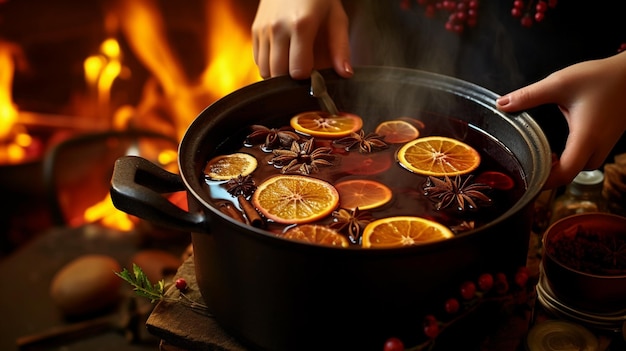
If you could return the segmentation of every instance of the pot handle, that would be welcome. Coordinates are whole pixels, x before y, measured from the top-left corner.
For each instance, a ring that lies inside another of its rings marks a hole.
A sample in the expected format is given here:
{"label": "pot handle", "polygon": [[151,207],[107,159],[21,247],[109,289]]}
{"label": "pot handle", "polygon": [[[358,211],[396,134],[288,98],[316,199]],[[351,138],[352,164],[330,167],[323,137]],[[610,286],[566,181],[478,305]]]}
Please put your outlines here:
{"label": "pot handle", "polygon": [[195,213],[187,212],[166,199],[161,194],[187,190],[180,175],[172,173],[141,157],[135,156],[124,156],[116,160],[112,176],[110,192],[113,204],[117,208],[127,213],[157,224],[178,230],[209,233],[209,218],[202,212]]}

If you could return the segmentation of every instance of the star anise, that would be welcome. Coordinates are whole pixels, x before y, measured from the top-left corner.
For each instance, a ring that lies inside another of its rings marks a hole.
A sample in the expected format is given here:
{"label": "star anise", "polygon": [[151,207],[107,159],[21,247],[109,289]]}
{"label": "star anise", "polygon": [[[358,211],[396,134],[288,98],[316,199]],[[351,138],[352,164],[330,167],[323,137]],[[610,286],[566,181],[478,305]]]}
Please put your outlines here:
{"label": "star anise", "polygon": [[475,228],[475,222],[473,221],[469,221],[463,220],[462,222],[456,225],[451,226],[450,229],[455,233],[459,233],[467,231],[472,230]]}
{"label": "star anise", "polygon": [[376,133],[370,133],[366,135],[364,131],[360,129],[359,133],[352,132],[349,136],[338,139],[332,142],[334,143],[332,144],[343,147],[348,151],[354,146],[358,145],[360,153],[369,153],[376,149],[383,149],[389,147],[382,139],[385,137]]}
{"label": "star anise", "polygon": [[442,180],[436,177],[430,176],[424,188],[425,194],[433,200],[437,201],[436,206],[437,210],[448,207],[456,203],[458,211],[464,211],[468,206],[471,210],[478,208],[476,200],[488,203],[492,200],[483,193],[491,189],[488,185],[480,183],[471,183],[471,174],[463,182],[461,177],[457,175],[453,180],[447,176]]}
{"label": "star anise", "polygon": [[271,128],[261,125],[252,125],[251,128],[254,131],[246,137],[244,143],[248,145],[254,145],[262,143],[261,147],[266,150],[272,150],[281,147],[288,147],[295,141],[299,140],[301,137],[288,127],[275,128]]}
{"label": "star anise", "polygon": [[238,176],[229,180],[226,184],[226,188],[228,193],[235,197],[240,196],[238,195],[243,195],[247,197],[251,196],[254,191],[256,190],[256,186],[254,181],[250,175],[243,176],[239,174]]}
{"label": "star anise", "polygon": [[289,150],[283,149],[273,150],[274,157],[269,161],[276,167],[281,168],[281,173],[295,172],[303,174],[310,174],[318,171],[320,166],[330,166],[334,157],[331,153],[333,148],[327,147],[321,147],[315,148],[314,137],[302,143],[298,143],[297,141],[293,141]]}
{"label": "star anise", "polygon": [[330,227],[340,232],[347,234],[350,241],[355,244],[358,244],[360,240],[362,228],[364,227],[373,220],[373,216],[369,212],[361,211],[357,208],[351,210],[340,208],[332,213],[333,221],[330,225]]}

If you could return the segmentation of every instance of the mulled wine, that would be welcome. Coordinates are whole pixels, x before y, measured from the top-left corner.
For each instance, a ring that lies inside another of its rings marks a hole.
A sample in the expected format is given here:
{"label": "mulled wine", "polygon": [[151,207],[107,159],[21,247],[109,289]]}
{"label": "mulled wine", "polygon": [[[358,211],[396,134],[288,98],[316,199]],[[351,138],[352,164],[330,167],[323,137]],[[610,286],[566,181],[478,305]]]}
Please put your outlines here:
{"label": "mulled wine", "polygon": [[[333,228],[350,239],[350,246],[357,247],[361,245],[359,233],[367,223],[377,219],[399,216],[415,216],[429,219],[447,227],[456,235],[481,227],[502,215],[515,204],[527,188],[524,172],[516,157],[499,141],[479,128],[457,118],[432,114],[422,110],[414,117],[392,117],[385,120],[400,120],[410,123],[419,130],[418,139],[431,136],[450,138],[472,146],[480,156],[480,163],[469,173],[447,176],[436,176],[414,173],[398,161],[398,152],[406,143],[386,143],[384,137],[373,132],[383,120],[363,117],[363,127],[347,136],[333,139],[299,133],[287,125],[250,125],[238,134],[232,136],[215,151],[214,156],[242,153],[254,156],[257,166],[251,174],[227,181],[206,179],[207,190],[215,206],[237,220],[261,227],[280,236],[294,224],[274,221],[259,214],[249,200],[256,187],[270,177],[281,174],[297,174],[324,180],[333,186],[351,180],[373,181],[391,190],[391,198],[378,206],[366,209],[344,208],[341,198],[333,213],[310,223]],[[352,219],[357,231],[350,230],[350,223],[340,223]]]}

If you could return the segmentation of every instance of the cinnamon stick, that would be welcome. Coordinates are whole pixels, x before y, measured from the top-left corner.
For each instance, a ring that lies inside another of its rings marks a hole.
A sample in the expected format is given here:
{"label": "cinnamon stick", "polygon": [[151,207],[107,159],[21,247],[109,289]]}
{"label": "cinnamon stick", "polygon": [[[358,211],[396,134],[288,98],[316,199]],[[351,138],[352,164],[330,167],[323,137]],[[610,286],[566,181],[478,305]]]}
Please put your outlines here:
{"label": "cinnamon stick", "polygon": [[228,202],[224,202],[219,204],[219,210],[223,213],[236,220],[242,223],[247,223],[245,218],[244,217],[244,216],[232,203]]}
{"label": "cinnamon stick", "polygon": [[244,195],[238,195],[237,197],[239,204],[245,215],[248,220],[249,224],[257,228],[264,228],[265,222],[256,209],[245,197]]}

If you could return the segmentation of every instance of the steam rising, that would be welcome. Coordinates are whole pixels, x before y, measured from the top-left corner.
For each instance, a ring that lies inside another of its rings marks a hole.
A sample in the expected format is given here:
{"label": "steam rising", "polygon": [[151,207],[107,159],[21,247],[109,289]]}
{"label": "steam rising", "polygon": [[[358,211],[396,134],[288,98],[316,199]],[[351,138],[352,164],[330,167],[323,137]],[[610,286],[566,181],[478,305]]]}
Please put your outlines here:
{"label": "steam rising", "polygon": [[[447,31],[444,27],[445,20],[427,18],[423,13],[423,8],[415,6],[410,10],[402,10],[397,1],[383,1],[368,0],[359,2],[351,9],[351,42],[353,63],[357,66],[364,65],[389,66],[413,68],[447,75],[469,81],[499,93],[503,93],[518,87],[525,82],[519,71],[518,60],[514,52],[514,42],[511,38],[511,34],[498,18],[497,11],[498,6],[508,6],[508,4],[492,5],[493,11],[481,9],[477,26],[473,28],[466,28],[466,32],[461,35]],[[396,91],[389,94],[395,95]]]}

